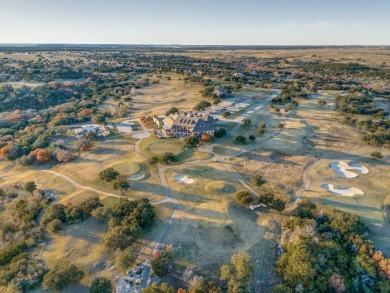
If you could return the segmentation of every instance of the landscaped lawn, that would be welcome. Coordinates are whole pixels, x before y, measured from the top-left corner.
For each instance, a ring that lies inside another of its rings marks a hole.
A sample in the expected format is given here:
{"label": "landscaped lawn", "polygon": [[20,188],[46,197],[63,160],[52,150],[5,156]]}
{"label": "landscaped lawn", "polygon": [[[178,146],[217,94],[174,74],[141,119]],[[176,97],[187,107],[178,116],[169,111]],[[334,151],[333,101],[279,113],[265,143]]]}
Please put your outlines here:
{"label": "landscaped lawn", "polygon": [[169,152],[173,153],[175,156],[177,161],[195,160],[206,159],[210,158],[211,154],[203,152],[197,151],[194,148],[186,147],[184,141],[179,139],[175,138],[160,139],[153,135],[150,137],[146,138],[141,142],[139,146],[141,151],[150,157],[156,156],[159,157],[163,155],[164,153]]}
{"label": "landscaped lawn", "polygon": [[176,156],[180,155],[184,150],[184,141],[182,140],[177,139],[173,138],[169,139],[160,139],[153,135],[147,138],[146,138],[141,142],[139,146],[141,151],[145,153],[147,155],[151,157],[154,156],[160,156],[167,152],[171,152],[172,153]]}

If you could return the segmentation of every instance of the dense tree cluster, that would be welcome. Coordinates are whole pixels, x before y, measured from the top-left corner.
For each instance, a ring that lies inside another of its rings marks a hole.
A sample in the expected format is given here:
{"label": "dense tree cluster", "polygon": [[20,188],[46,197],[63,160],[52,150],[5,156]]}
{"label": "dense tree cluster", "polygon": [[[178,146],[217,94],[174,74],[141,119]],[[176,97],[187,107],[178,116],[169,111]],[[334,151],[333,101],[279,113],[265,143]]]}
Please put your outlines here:
{"label": "dense tree cluster", "polygon": [[306,200],[299,205],[299,209],[296,213],[297,217],[288,219],[283,225],[283,253],[277,262],[277,270],[283,279],[285,283],[277,288],[278,292],[327,292],[389,292],[390,286],[388,265],[389,261],[376,251],[370,241],[366,240],[364,236],[365,228],[358,216],[354,215],[338,213],[333,215],[329,215],[322,213],[315,213],[315,205]]}
{"label": "dense tree cluster", "polygon": [[98,208],[103,206],[99,199],[100,198],[95,197],[85,201],[78,205],[72,206],[74,205],[65,205],[61,203],[56,203],[50,206],[46,209],[45,213],[42,218],[42,222],[44,225],[48,225],[54,221],[61,221],[61,223],[73,224],[83,221],[91,216],[93,211]]}
{"label": "dense tree cluster", "polygon": [[377,107],[373,101],[373,96],[366,92],[350,92],[349,94],[342,96],[338,96],[335,98],[338,111],[344,113],[353,114],[374,115],[378,117],[382,117],[388,115],[389,113],[378,107]]}
{"label": "dense tree cluster", "polygon": [[144,230],[151,228],[154,223],[156,216],[154,209],[147,199],[132,201],[123,198],[113,207],[111,218],[109,222],[109,230],[104,238],[104,242],[107,247],[113,249],[119,249],[124,250],[136,240]]}
{"label": "dense tree cluster", "polygon": [[244,252],[239,253],[234,255],[231,258],[230,264],[221,267],[221,280],[226,282],[227,292],[230,293],[236,293],[251,292],[253,291],[252,287],[253,269],[251,258],[248,253]]}

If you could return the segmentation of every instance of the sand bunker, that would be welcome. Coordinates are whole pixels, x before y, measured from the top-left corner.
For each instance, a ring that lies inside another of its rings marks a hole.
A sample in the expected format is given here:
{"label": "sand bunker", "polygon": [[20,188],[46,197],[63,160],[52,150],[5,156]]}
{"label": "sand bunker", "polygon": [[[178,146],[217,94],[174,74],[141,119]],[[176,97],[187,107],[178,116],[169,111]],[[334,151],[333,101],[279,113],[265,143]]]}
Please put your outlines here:
{"label": "sand bunker", "polygon": [[190,184],[194,183],[194,179],[190,177],[183,175],[175,175],[174,178],[177,181],[175,182],[181,183]]}
{"label": "sand bunker", "polygon": [[365,193],[359,189],[351,187],[339,187],[335,188],[333,184],[323,184],[322,183],[321,188],[329,191],[334,194],[342,196],[347,196],[362,195]]}
{"label": "sand bunker", "polygon": [[139,180],[145,177],[146,176],[142,173],[138,173],[131,175],[129,178],[133,180]]}
{"label": "sand bunker", "polygon": [[338,176],[345,178],[354,178],[358,176],[359,175],[354,172],[350,171],[351,170],[355,170],[361,173],[362,174],[366,174],[370,171],[367,168],[357,163],[352,163],[348,164],[342,161],[336,161],[331,163],[330,162],[330,166]]}

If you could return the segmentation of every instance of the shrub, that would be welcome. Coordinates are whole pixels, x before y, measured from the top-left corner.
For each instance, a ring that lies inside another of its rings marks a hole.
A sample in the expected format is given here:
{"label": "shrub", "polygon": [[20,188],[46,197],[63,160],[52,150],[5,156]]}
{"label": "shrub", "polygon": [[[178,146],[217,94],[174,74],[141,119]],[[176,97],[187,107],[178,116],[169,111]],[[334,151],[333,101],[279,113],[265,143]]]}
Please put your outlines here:
{"label": "shrub", "polygon": [[244,206],[248,206],[254,202],[254,199],[252,195],[247,191],[243,190],[244,191],[240,191],[236,192],[233,198],[233,200],[236,204]]}
{"label": "shrub", "polygon": [[154,275],[161,277],[167,275],[171,258],[171,252],[167,250],[163,250],[165,251],[161,251],[151,262],[151,265]]}
{"label": "shrub", "polygon": [[130,248],[128,248],[120,252],[116,258],[116,265],[123,270],[127,270],[129,268],[134,264],[136,260],[136,256]]}
{"label": "shrub", "polygon": [[47,226],[48,231],[52,233],[56,233],[62,230],[62,221],[58,220],[59,219],[54,219],[54,220],[50,222]]}
{"label": "shrub", "polygon": [[227,131],[226,128],[220,128],[216,130],[215,129],[214,135],[216,138],[220,138],[226,135]]}
{"label": "shrub", "polygon": [[65,261],[58,264],[45,275],[43,279],[42,286],[45,289],[49,289],[57,291],[61,290],[68,285],[74,283],[78,283],[84,276],[84,272],[75,265]]}
{"label": "shrub", "polygon": [[185,138],[185,142],[186,146],[193,147],[194,147],[199,144],[199,138],[195,136],[189,136]]}
{"label": "shrub", "polygon": [[231,112],[227,111],[225,111],[222,113],[222,117],[226,118],[231,116]]}
{"label": "shrub", "polygon": [[242,124],[246,127],[250,126],[252,122],[250,118],[245,118],[242,120]]}
{"label": "shrub", "polygon": [[92,293],[111,293],[112,291],[112,285],[110,280],[106,278],[102,277],[96,277],[92,282],[89,292]]}
{"label": "shrub", "polygon": [[23,155],[23,156],[19,158],[16,160],[16,164],[17,164],[21,166],[27,166],[32,164],[33,163],[33,159],[29,156],[27,155]]}
{"label": "shrub", "polygon": [[3,266],[7,264],[15,257],[23,252],[27,247],[26,243],[24,242],[19,242],[21,243],[12,244],[7,246],[1,250],[0,251],[0,266]]}
{"label": "shrub", "polygon": [[285,208],[286,202],[281,199],[277,199],[279,198],[275,199],[271,202],[270,208],[274,209],[278,211],[283,211]]}
{"label": "shrub", "polygon": [[211,106],[211,103],[207,101],[202,101],[198,103],[194,108],[194,110],[198,111],[202,111]]}
{"label": "shrub", "polygon": [[263,175],[257,174],[251,177],[251,182],[254,186],[258,187],[262,186],[265,182],[265,181],[262,176]]}
{"label": "shrub", "polygon": [[169,116],[171,114],[179,113],[179,109],[175,107],[172,107],[172,108],[168,110],[165,114],[167,116]]}
{"label": "shrub", "polygon": [[169,163],[175,160],[175,155],[174,157],[173,153],[169,152],[166,152],[162,157],[162,161],[167,164],[168,163]]}
{"label": "shrub", "polygon": [[240,135],[235,138],[236,143],[243,144],[247,143],[246,142],[246,137]]}
{"label": "shrub", "polygon": [[148,159],[149,166],[150,165],[156,165],[158,162],[158,157],[154,156]]}
{"label": "shrub", "polygon": [[115,180],[119,177],[119,173],[114,169],[110,167],[109,168],[102,170],[99,174],[100,179],[101,179],[105,181],[110,182]]}
{"label": "shrub", "polygon": [[383,156],[381,152],[377,151],[373,152],[369,155],[374,158],[379,159],[383,158]]}
{"label": "shrub", "polygon": [[29,193],[32,194],[33,194],[33,192],[37,189],[37,185],[36,184],[34,181],[31,181],[27,182],[24,186],[24,190]]}
{"label": "shrub", "polygon": [[256,131],[257,134],[259,135],[263,135],[265,133],[265,129],[263,128],[258,128]]}
{"label": "shrub", "polygon": [[120,179],[116,181],[115,181],[113,185],[113,186],[115,190],[119,190],[120,194],[123,195],[123,193],[127,191],[130,187],[129,183],[126,180]]}

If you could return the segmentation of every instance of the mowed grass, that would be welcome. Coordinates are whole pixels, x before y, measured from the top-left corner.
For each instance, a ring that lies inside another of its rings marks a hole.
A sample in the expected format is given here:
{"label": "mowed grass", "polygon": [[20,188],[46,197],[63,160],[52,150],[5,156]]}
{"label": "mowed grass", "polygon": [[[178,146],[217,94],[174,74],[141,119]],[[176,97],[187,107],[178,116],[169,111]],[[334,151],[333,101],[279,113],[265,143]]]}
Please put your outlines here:
{"label": "mowed grass", "polygon": [[352,197],[340,196],[328,196],[319,198],[319,202],[334,208],[336,210],[343,212],[355,214],[359,216],[364,221],[369,224],[379,224],[383,223],[384,219],[382,205],[378,200],[369,196],[356,196]]}
{"label": "mowed grass", "polygon": [[142,168],[141,164],[137,162],[127,161],[123,162],[119,162],[112,165],[111,167],[118,171],[121,174],[125,175],[125,176],[133,174],[138,173]]}
{"label": "mowed grass", "polygon": [[175,156],[177,162],[183,161],[202,160],[209,159],[212,155],[209,153],[198,151],[194,148],[186,147],[184,140],[174,138],[160,139],[153,135],[149,137],[142,140],[139,146],[141,151],[149,157],[162,157],[165,153],[170,152]]}
{"label": "mowed grass", "polygon": [[220,121],[216,123],[217,128],[226,128],[228,132],[229,131],[231,130],[238,124],[235,122],[230,122]]}
{"label": "mowed grass", "polygon": [[184,146],[183,145],[180,141],[173,139],[164,139],[166,140],[154,141],[148,145],[148,149],[150,152],[158,156],[160,156],[166,153],[166,152],[170,152],[176,156],[181,154],[184,150]]}

